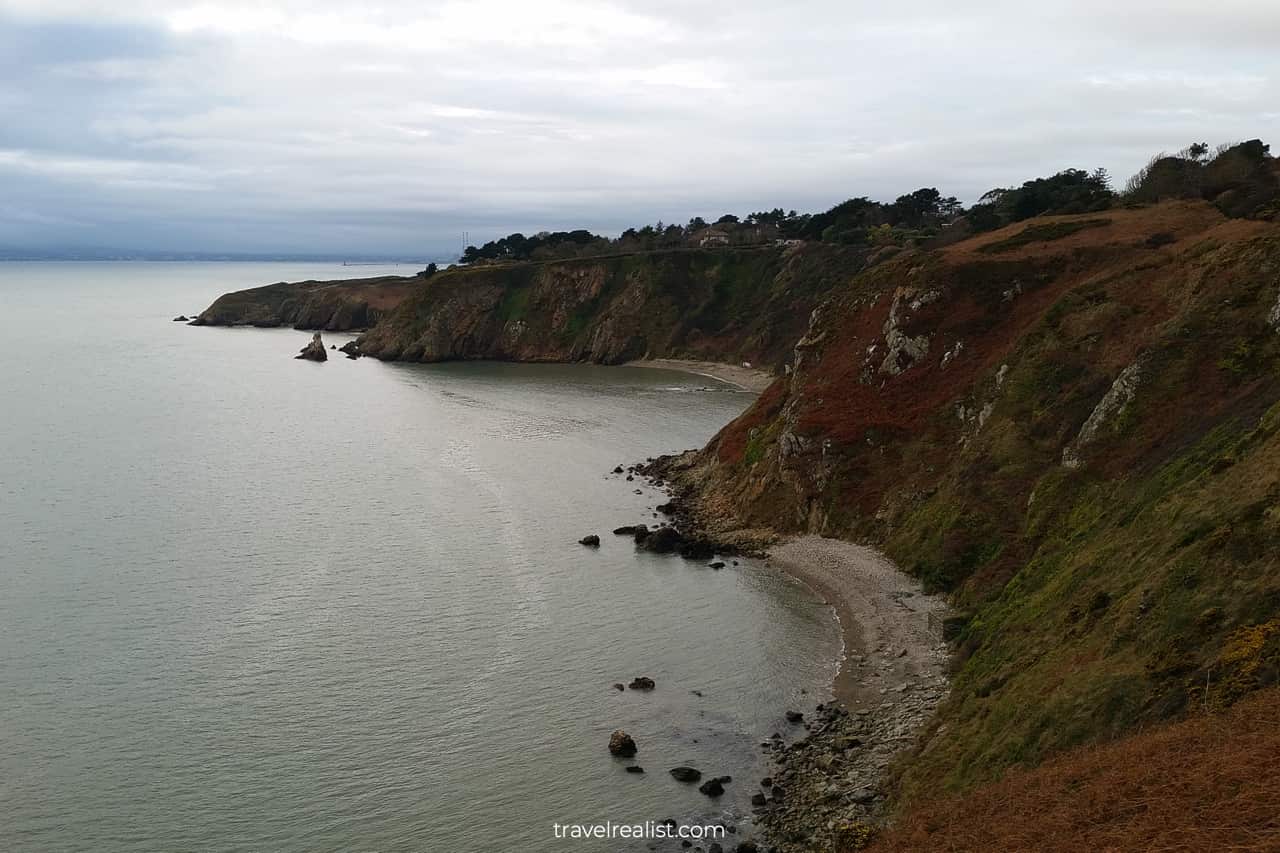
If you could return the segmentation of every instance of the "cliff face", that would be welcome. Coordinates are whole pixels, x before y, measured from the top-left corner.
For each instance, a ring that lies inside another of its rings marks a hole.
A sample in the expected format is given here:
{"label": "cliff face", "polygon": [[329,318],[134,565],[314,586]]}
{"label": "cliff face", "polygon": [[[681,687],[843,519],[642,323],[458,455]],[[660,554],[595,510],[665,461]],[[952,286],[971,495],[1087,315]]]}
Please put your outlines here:
{"label": "cliff face", "polygon": [[1180,202],[1143,209],[1033,220],[935,251],[905,253],[843,282],[817,309],[793,352],[794,368],[700,452],[665,465],[697,516],[723,534],[761,529],[812,532],[873,542],[933,588],[952,591],[962,614],[946,627],[958,650],[955,690],[900,780],[907,798],[967,786],[1069,746],[1110,736],[1193,707],[1220,707],[1280,676],[1280,224],[1225,219],[1206,203]]}
{"label": "cliff face", "polygon": [[245,325],[264,327],[289,326],[299,329],[317,329],[329,331],[346,331],[368,328],[403,301],[424,280],[416,278],[389,276],[369,279],[280,283],[224,294],[192,321],[192,325],[228,326]]}
{"label": "cliff face", "polygon": [[360,340],[362,353],[386,360],[433,361],[472,359],[616,363],[647,357],[682,357],[731,362],[748,362],[780,371],[807,322],[810,311],[824,293],[868,264],[866,251],[813,244],[787,249],[686,250],[589,259],[452,269],[437,274]]}

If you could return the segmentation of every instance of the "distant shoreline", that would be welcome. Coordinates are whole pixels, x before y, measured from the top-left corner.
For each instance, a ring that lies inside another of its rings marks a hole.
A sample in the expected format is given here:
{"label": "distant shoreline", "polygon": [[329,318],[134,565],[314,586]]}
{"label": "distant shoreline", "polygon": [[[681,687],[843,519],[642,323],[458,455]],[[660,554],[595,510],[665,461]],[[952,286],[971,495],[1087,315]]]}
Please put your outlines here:
{"label": "distant shoreline", "polygon": [[704,376],[736,386],[745,391],[757,394],[761,393],[777,378],[767,371],[744,366],[717,362],[681,359],[658,358],[638,360],[627,362],[621,366],[630,367],[673,370]]}

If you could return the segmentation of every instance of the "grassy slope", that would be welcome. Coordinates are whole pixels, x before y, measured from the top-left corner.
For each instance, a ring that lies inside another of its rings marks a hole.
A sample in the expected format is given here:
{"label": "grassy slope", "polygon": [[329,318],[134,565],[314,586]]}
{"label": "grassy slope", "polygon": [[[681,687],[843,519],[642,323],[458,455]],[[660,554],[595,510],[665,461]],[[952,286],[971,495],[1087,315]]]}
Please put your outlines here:
{"label": "grassy slope", "polygon": [[[707,452],[703,510],[751,526],[773,525],[878,542],[901,565],[954,596],[963,616],[953,626],[958,654],[955,690],[915,754],[899,770],[900,802],[911,802],[990,781],[1012,766],[1037,763],[1059,750],[1110,738],[1193,707],[1225,706],[1254,688],[1276,683],[1280,664],[1280,336],[1267,318],[1280,296],[1280,226],[1224,220],[1206,205],[1182,203],[1107,214],[1108,224],[1050,229],[1042,221],[885,264],[859,276],[823,310],[809,337],[818,339],[792,382],[780,381],[752,410],[722,432]],[[929,353],[898,376],[887,376],[865,355],[872,344],[883,354],[892,293],[942,293],[905,319],[905,332],[930,338]],[[1135,398],[1105,422],[1075,470],[1062,465],[1063,454],[1118,375],[1135,361],[1142,365]],[[783,447],[787,433],[801,437],[804,450]],[[1030,226],[1047,239],[1019,239],[1019,229]]]}

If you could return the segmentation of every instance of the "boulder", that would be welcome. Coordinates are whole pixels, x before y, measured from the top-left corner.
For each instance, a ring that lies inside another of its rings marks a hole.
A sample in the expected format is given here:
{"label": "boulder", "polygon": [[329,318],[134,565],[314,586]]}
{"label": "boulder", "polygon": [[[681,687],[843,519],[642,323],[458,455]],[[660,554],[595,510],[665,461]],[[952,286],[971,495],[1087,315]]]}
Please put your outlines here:
{"label": "boulder", "polygon": [[184,315],[179,315],[173,318],[173,322],[189,322],[189,318]]}
{"label": "boulder", "polygon": [[803,713],[794,710],[790,710],[785,713],[785,717],[787,721],[793,724],[798,724],[803,722],[804,717]]}
{"label": "boulder", "polygon": [[699,792],[710,797],[718,797],[724,794],[724,788],[719,778],[714,778],[702,784],[699,788]]}
{"label": "boulder", "polygon": [[620,683],[613,683],[613,688],[620,692],[625,690],[624,684]]}
{"label": "boulder", "polygon": [[688,783],[693,783],[699,781],[702,776],[701,772],[694,768],[686,766],[678,766],[670,770],[670,775],[678,781]]}
{"label": "boulder", "polygon": [[328,356],[323,344],[320,332],[315,332],[311,341],[308,345],[301,350],[299,355],[295,356],[295,359],[311,360],[321,362],[327,361]]}
{"label": "boulder", "polygon": [[338,351],[346,354],[348,358],[353,359],[359,358],[361,354],[357,340],[352,340],[339,347]]}
{"label": "boulder", "polygon": [[645,772],[642,766],[636,765],[632,765],[625,767],[625,772],[635,774],[642,774]]}
{"label": "boulder", "polygon": [[764,794],[757,792],[751,796],[750,802],[753,807],[762,807],[766,805],[767,799]]}
{"label": "boulder", "polygon": [[660,527],[643,538],[637,540],[637,546],[643,550],[655,553],[674,553],[683,543],[683,538],[677,530],[671,527]]}
{"label": "boulder", "polygon": [[642,524],[636,525],[629,525],[620,527],[613,530],[614,535],[631,536],[638,536],[649,533],[646,525]]}
{"label": "boulder", "polygon": [[628,734],[621,730],[616,730],[611,734],[608,746],[610,753],[616,756],[627,757],[633,757],[637,752],[637,746],[633,738]]}
{"label": "boulder", "polygon": [[725,563],[721,561],[716,561],[709,564],[709,567],[715,570],[721,569],[725,567]]}
{"label": "boulder", "polygon": [[600,546],[600,539],[598,535],[590,534],[578,540],[580,545],[597,548]]}
{"label": "boulder", "polygon": [[656,684],[652,678],[644,676],[640,676],[633,679],[628,686],[631,690],[640,690],[647,691],[655,689]]}

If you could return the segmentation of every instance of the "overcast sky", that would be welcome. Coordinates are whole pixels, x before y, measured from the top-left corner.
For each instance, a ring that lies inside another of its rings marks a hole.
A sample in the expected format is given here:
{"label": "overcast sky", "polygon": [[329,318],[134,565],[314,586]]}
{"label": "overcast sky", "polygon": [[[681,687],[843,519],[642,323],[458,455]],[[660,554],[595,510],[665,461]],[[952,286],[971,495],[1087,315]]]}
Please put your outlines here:
{"label": "overcast sky", "polygon": [[857,194],[887,199],[925,185],[970,201],[986,190],[1070,167],[1107,167],[1120,182],[1161,149],[1258,137],[1280,144],[1280,3],[1275,0],[955,0],[695,3],[688,0],[396,2],[0,0],[0,247],[110,246],[152,249],[439,254],[455,251],[465,229],[476,243],[507,232],[580,227],[615,233],[630,225],[776,207],[816,210]]}

